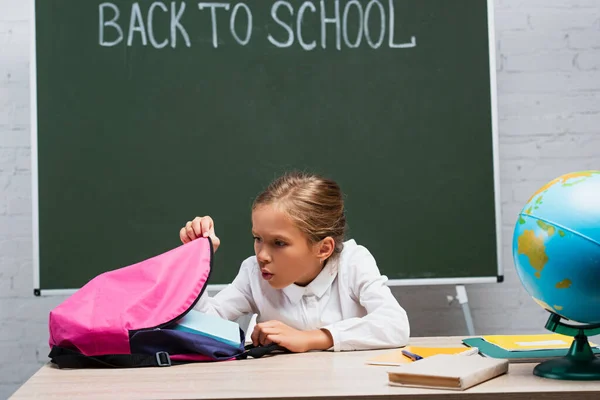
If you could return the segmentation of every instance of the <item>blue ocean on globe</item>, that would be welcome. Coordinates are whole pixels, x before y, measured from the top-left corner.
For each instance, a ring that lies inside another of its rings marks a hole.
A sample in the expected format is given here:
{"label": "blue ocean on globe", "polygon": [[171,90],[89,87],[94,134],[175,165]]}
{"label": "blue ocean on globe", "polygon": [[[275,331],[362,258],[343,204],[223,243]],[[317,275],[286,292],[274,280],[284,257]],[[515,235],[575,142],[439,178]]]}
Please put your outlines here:
{"label": "blue ocean on globe", "polygon": [[533,194],[521,211],[516,222],[513,238],[513,259],[519,277],[526,290],[536,302],[549,311],[557,314],[566,319],[582,323],[600,323],[600,171],[580,171],[563,175],[549,182]]}

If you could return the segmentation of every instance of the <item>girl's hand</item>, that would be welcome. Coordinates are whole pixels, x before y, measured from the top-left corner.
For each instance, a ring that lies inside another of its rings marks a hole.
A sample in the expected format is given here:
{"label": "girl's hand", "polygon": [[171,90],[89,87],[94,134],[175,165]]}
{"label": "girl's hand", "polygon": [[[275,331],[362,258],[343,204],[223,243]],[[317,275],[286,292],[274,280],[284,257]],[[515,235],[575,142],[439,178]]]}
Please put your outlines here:
{"label": "girl's hand", "polygon": [[181,228],[180,233],[180,239],[184,244],[200,237],[210,237],[212,242],[214,251],[216,251],[220,244],[220,239],[215,235],[214,222],[210,216],[206,216],[202,217],[197,217],[186,223],[185,227]]}
{"label": "girl's hand", "polygon": [[267,345],[271,343],[275,343],[293,352],[304,352],[312,350],[327,350],[333,346],[333,340],[330,334],[327,330],[321,329],[309,331],[300,331],[286,325],[279,321],[273,320],[256,324],[253,332],[251,336],[252,342],[254,346]]}

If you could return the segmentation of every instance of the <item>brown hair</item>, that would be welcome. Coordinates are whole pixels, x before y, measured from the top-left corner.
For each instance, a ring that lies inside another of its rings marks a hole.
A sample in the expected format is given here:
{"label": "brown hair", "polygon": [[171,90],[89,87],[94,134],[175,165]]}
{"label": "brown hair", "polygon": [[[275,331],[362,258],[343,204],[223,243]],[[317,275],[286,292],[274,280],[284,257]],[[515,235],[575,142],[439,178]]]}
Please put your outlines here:
{"label": "brown hair", "polygon": [[334,256],[342,251],[346,225],[343,194],[339,186],[335,181],[313,174],[303,172],[293,171],[285,174],[273,181],[254,201],[252,210],[261,205],[275,205],[283,210],[292,220],[301,231],[305,233],[311,243],[316,243],[329,236],[333,238],[335,242]]}

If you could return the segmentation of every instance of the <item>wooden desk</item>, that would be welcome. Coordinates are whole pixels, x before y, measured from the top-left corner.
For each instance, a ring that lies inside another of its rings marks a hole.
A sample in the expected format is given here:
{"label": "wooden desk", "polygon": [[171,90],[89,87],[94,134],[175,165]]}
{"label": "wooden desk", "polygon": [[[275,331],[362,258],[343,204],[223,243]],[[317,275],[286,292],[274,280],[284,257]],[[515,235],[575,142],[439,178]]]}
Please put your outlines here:
{"label": "wooden desk", "polygon": [[[286,354],[263,358],[215,363],[193,364],[159,368],[76,370],[61,370],[48,364],[44,366],[17,391],[11,399],[223,399],[246,399],[250,398],[293,399],[303,398],[320,399],[341,398],[364,399],[416,398],[420,400],[435,399],[453,400],[458,398],[477,399],[508,399],[512,400],[533,399],[600,399],[600,382],[560,381],[540,378],[533,375],[532,370],[535,364],[511,364],[507,374],[461,392],[393,387],[387,384],[387,370],[393,367],[366,365],[365,359],[387,350],[334,353],[330,352],[314,352],[302,354]],[[437,338],[414,338],[410,344],[425,346],[455,346],[460,343],[460,337],[441,337]]]}

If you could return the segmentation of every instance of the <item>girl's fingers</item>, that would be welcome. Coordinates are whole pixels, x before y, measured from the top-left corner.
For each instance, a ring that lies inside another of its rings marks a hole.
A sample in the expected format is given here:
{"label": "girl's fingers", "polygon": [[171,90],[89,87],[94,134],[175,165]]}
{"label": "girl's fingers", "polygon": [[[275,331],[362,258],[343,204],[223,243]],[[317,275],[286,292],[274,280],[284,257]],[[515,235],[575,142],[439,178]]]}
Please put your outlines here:
{"label": "girl's fingers", "polygon": [[188,221],[185,227],[187,235],[190,241],[196,239],[196,234],[195,236],[194,230],[192,226],[192,221]]}
{"label": "girl's fingers", "polygon": [[202,236],[203,231],[202,228],[201,221],[203,220],[199,217],[196,217],[192,222],[192,226],[195,236],[198,237]]}
{"label": "girl's fingers", "polygon": [[179,235],[180,235],[180,239],[184,244],[189,242],[190,240],[187,234],[187,231],[185,227],[183,228],[181,228]]}

